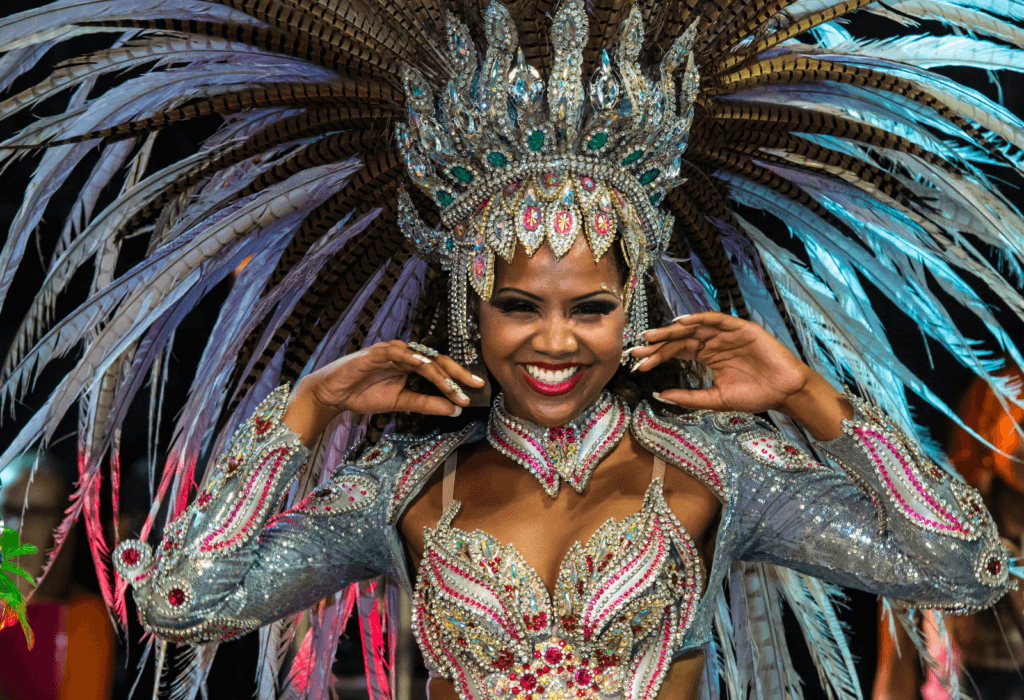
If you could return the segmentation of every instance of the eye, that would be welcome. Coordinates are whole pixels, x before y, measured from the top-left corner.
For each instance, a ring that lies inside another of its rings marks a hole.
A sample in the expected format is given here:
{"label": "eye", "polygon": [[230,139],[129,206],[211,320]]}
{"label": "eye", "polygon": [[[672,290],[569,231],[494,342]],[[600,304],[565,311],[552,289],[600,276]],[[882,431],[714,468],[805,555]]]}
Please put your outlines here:
{"label": "eye", "polygon": [[618,304],[612,301],[596,300],[582,303],[573,308],[573,315],[588,316],[608,315],[618,308]]}
{"label": "eye", "polygon": [[535,313],[538,309],[536,304],[530,301],[519,298],[503,298],[501,299],[494,299],[489,303],[500,312],[505,314],[518,313]]}

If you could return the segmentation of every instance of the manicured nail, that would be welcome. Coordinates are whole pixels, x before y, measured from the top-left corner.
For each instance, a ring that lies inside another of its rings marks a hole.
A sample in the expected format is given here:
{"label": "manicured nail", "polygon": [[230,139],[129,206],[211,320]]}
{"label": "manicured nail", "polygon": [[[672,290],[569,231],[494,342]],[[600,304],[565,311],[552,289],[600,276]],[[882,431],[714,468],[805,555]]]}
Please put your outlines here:
{"label": "manicured nail", "polygon": [[413,358],[420,361],[425,364],[429,363],[432,361],[430,359],[426,357],[419,354],[413,354]]}
{"label": "manicured nail", "polygon": [[672,322],[675,322],[685,318],[692,315],[691,313],[687,313],[678,316],[672,319]]}
{"label": "manicured nail", "polygon": [[635,372],[646,362],[651,358],[649,357],[640,360],[634,364],[630,371]]}
{"label": "manicured nail", "polygon": [[484,380],[476,375],[471,375],[471,377],[475,382],[479,384],[483,384]]}
{"label": "manicured nail", "polygon": [[659,402],[664,403],[669,405],[678,406],[678,404],[674,402],[662,398],[660,392],[652,392],[652,397]]}
{"label": "manicured nail", "polygon": [[469,399],[467,395],[463,392],[458,390],[457,395],[457,396],[460,400],[464,401],[468,401]]}
{"label": "manicured nail", "polygon": [[456,405],[451,415],[453,417],[457,417],[461,415],[462,411],[463,410],[461,406]]}

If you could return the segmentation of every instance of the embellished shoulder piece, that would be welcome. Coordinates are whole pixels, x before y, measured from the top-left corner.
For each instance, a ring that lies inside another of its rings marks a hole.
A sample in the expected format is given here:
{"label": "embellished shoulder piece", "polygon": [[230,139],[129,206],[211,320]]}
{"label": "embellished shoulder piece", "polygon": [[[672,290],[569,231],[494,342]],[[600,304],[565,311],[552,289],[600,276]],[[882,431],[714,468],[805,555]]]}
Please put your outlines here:
{"label": "embellished shoulder piece", "polygon": [[[415,494],[436,468],[453,450],[472,436],[481,426],[476,423],[471,423],[460,431],[441,434],[432,434],[412,442],[404,447],[405,457],[399,470],[388,508],[386,521],[389,525],[393,524],[410,498]],[[374,459],[385,460],[379,456]],[[369,453],[375,452],[376,448]]]}
{"label": "embellished shoulder piece", "polygon": [[661,417],[645,402],[641,402],[633,414],[631,426],[633,434],[647,450],[676,467],[685,471],[703,483],[724,503],[730,503],[732,496],[731,480],[727,476],[726,466],[717,455],[713,447],[703,442],[685,428],[687,424],[695,425],[701,422],[708,412],[681,417]]}

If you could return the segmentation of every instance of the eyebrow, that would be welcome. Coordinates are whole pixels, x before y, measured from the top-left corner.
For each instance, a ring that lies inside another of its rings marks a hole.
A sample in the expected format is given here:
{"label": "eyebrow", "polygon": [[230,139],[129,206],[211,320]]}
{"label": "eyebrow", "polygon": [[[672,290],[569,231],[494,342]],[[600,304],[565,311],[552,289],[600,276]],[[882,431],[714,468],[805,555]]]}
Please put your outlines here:
{"label": "eyebrow", "polygon": [[[616,299],[620,298],[610,290],[604,290],[602,289],[570,299],[571,304],[587,300],[594,297],[608,295]],[[509,292],[518,294],[538,302],[543,301],[541,297],[517,288],[511,287],[504,287],[493,293],[496,295]]]}

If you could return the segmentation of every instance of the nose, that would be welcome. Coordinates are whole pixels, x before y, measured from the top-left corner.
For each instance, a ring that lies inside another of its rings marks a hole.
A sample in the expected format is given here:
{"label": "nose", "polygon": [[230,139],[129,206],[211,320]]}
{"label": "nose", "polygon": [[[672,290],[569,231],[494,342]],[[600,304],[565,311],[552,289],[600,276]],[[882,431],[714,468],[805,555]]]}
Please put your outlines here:
{"label": "nose", "polygon": [[576,336],[569,320],[560,314],[553,314],[542,319],[539,323],[539,327],[532,340],[532,347],[536,352],[555,357],[562,356],[576,352],[578,345]]}

